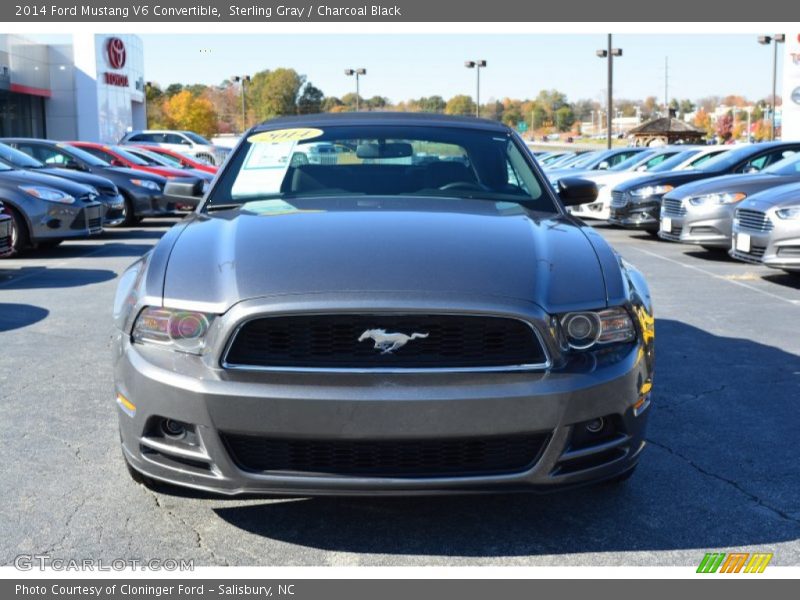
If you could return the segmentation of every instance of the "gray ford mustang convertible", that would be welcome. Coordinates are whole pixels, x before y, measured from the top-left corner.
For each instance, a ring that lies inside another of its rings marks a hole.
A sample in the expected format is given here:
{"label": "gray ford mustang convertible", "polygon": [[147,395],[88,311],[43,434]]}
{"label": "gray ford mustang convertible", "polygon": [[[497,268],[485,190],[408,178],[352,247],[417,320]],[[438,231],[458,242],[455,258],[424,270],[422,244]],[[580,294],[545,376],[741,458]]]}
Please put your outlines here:
{"label": "gray ford mustang convertible", "polygon": [[171,229],[152,250],[123,273],[115,301],[114,372],[123,452],[133,478],[147,485],[163,482],[223,494],[406,494],[555,489],[584,483],[626,480],[640,459],[652,385],[654,329],[650,293],[641,274],[617,255],[599,235],[568,214],[563,206],[590,202],[597,193],[593,182],[561,178],[557,196],[520,139],[507,127],[491,121],[430,115],[364,113],[281,118],[252,129],[235,149],[196,213]]}

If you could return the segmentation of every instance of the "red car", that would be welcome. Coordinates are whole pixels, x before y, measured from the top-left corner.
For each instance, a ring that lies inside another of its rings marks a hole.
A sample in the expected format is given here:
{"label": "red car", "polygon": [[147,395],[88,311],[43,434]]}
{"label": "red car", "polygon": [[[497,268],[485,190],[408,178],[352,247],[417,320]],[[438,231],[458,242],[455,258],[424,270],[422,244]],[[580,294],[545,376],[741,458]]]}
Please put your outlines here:
{"label": "red car", "polygon": [[187,178],[186,172],[179,169],[168,167],[150,165],[140,158],[126,151],[123,147],[114,145],[108,145],[90,142],[79,142],[66,142],[72,146],[77,147],[109,163],[113,166],[130,168],[147,172],[169,178]]}
{"label": "red car", "polygon": [[154,145],[140,144],[136,144],[135,146],[164,157],[168,161],[173,163],[178,166],[200,170],[212,174],[217,174],[218,167],[201,161],[175,151]]}

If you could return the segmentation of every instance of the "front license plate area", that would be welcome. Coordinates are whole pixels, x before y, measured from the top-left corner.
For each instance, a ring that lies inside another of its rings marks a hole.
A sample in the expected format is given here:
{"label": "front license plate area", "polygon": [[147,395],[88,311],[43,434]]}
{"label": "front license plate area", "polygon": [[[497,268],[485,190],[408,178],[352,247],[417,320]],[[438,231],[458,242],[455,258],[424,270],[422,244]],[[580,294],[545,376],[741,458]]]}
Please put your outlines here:
{"label": "front license plate area", "polygon": [[751,249],[751,239],[749,234],[738,233],[736,237],[736,242],[735,246],[736,250],[745,253],[749,253]]}
{"label": "front license plate area", "polygon": [[663,217],[665,218],[662,218],[661,226],[663,231],[667,233],[671,233],[672,231],[672,222],[671,218],[667,217]]}

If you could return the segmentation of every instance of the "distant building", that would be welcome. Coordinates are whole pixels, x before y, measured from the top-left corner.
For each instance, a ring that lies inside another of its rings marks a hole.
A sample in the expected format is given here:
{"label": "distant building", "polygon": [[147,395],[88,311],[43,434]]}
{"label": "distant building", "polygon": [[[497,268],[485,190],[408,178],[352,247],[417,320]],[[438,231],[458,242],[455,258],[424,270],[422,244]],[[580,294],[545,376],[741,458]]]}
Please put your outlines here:
{"label": "distant building", "polygon": [[0,135],[40,137],[106,142],[117,142],[128,129],[146,128],[145,87],[143,69],[143,44],[139,37],[127,34],[101,35],[87,33],[73,35],[73,43],[48,45],[15,35],[0,34]]}
{"label": "distant building", "polygon": [[706,133],[683,121],[673,117],[660,117],[646,122],[632,129],[628,133],[633,140],[635,146],[652,146],[681,143],[688,143],[693,144],[702,142]]}

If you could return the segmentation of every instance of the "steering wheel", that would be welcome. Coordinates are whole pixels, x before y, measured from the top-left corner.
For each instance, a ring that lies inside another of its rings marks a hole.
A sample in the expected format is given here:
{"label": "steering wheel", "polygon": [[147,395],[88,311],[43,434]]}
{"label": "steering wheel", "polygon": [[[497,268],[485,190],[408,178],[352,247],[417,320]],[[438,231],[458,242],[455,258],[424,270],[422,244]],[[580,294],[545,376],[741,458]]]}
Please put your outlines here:
{"label": "steering wheel", "polygon": [[484,191],[484,188],[480,185],[474,182],[466,181],[456,181],[444,185],[438,188],[438,189],[442,191],[455,190],[463,190]]}

